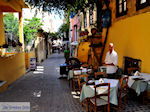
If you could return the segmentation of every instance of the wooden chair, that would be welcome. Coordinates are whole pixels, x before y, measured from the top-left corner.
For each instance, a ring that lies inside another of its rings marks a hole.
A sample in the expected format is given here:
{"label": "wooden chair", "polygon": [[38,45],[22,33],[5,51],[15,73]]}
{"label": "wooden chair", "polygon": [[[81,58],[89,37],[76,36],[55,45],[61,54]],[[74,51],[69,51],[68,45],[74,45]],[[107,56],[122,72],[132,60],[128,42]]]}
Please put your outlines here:
{"label": "wooden chair", "polygon": [[80,91],[78,85],[78,79],[79,75],[75,75],[72,79],[72,90],[76,92],[79,91]]}
{"label": "wooden chair", "polygon": [[89,65],[85,63],[80,66],[82,67],[87,68],[91,65]]}
{"label": "wooden chair", "polygon": [[[95,90],[95,96],[91,98],[90,98],[89,102],[90,100],[90,111],[98,112],[96,111],[98,111],[98,107],[105,106],[107,106],[107,112],[110,112],[110,83],[101,83],[103,84],[96,85],[94,86]],[[104,86],[108,88],[107,93],[99,94],[97,92],[98,87],[104,87]],[[106,96],[107,98],[107,100],[102,99],[101,96]]]}
{"label": "wooden chair", "polygon": [[98,71],[98,67],[100,66],[93,66],[93,70],[96,71]]}
{"label": "wooden chair", "polygon": [[[83,85],[86,84],[87,80],[88,82],[88,75],[86,74],[84,75],[79,75],[78,78],[78,85],[80,93],[82,89],[82,87]],[[88,106],[89,99],[88,98],[86,99],[85,100],[81,102],[81,105],[85,107],[86,108],[86,112],[88,112],[89,108],[88,110],[89,107]]]}
{"label": "wooden chair", "polygon": [[[73,91],[77,91],[75,92],[79,91],[80,91],[80,90],[78,86],[78,77],[82,74],[74,74],[74,71],[73,73],[73,77],[71,81],[72,81],[72,87]],[[78,68],[72,70],[81,70],[82,73],[82,70],[80,69],[76,69]]]}
{"label": "wooden chair", "polygon": [[88,75],[86,74],[84,75],[79,75],[78,78],[78,85],[80,92],[82,90],[82,86],[88,81]]}
{"label": "wooden chair", "polygon": [[95,78],[98,78],[98,76],[105,77],[106,77],[106,73],[104,72],[95,72],[94,75]]}
{"label": "wooden chair", "polygon": [[120,88],[118,94],[119,92],[118,97],[119,102],[118,105],[119,109],[123,108],[122,107],[122,100],[124,97],[125,101],[125,103],[127,98],[128,92],[128,76],[125,76],[121,78],[120,81]]}

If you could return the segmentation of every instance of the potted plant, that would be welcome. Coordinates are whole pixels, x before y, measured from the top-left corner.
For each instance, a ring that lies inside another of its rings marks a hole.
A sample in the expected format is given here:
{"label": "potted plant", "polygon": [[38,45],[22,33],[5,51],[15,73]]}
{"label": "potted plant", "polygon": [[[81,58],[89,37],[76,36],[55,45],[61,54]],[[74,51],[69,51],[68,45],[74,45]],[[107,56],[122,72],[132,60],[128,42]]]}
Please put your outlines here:
{"label": "potted plant", "polygon": [[88,35],[89,33],[87,29],[85,29],[84,34],[84,35]]}
{"label": "potted plant", "polygon": [[82,31],[80,31],[79,35],[80,37],[84,36],[84,32]]}
{"label": "potted plant", "polygon": [[91,31],[92,35],[96,35],[97,31],[97,29],[96,28],[92,28]]}
{"label": "potted plant", "polygon": [[8,44],[4,44],[3,43],[2,48],[8,48]]}

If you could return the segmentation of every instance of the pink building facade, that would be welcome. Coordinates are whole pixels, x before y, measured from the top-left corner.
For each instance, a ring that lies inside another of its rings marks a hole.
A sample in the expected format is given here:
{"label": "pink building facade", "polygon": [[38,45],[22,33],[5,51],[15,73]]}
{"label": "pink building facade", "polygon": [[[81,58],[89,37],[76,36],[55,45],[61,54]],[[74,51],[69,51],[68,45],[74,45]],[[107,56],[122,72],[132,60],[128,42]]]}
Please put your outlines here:
{"label": "pink building facade", "polygon": [[79,30],[81,26],[80,25],[80,16],[76,15],[72,18],[70,18],[70,42],[73,42],[78,40],[79,36]]}

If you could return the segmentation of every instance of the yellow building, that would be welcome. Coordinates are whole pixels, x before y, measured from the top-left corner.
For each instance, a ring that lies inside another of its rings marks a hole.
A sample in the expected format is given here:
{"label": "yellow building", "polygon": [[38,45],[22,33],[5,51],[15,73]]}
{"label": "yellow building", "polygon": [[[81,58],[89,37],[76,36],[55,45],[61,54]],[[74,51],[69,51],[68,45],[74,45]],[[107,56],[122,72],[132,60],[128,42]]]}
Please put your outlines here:
{"label": "yellow building", "polygon": [[[107,28],[103,28],[102,35],[103,40],[104,40],[107,38],[106,43],[104,50],[104,52],[102,58],[104,62],[105,55],[108,50],[108,44],[112,42],[113,44],[114,42],[115,49],[119,56],[118,66],[124,69],[125,69],[125,57],[128,57],[134,60],[134,59],[141,60],[142,64],[138,66],[141,68],[141,72],[146,72],[150,73],[150,68],[149,70],[150,63],[149,59],[150,51],[149,52],[150,46],[149,44],[150,40],[149,34],[150,32],[149,28],[150,24],[150,4],[148,0],[111,0],[109,5],[109,9],[110,9],[112,14],[111,17],[111,25],[108,31],[108,35],[107,37],[106,34]],[[98,12],[96,6],[91,10],[90,8],[85,9],[84,12],[81,12],[81,30],[83,30],[87,29],[90,33],[91,28],[93,27],[97,27],[98,21],[97,22]],[[103,5],[102,10],[106,9],[106,5]],[[93,24],[89,24],[92,23],[93,21]],[[103,45],[105,44],[104,42]]]}
{"label": "yellow building", "polygon": [[[9,85],[16,80],[25,73],[25,57],[24,50],[21,51],[23,52],[16,53],[10,56],[4,55],[5,56],[0,55],[0,79],[1,81],[5,81],[6,83],[0,86],[0,91],[1,91],[7,88],[8,84]],[[19,39],[22,44],[23,44],[22,49],[24,49],[24,44],[23,31],[23,27],[22,8],[27,8],[23,0],[10,0],[8,1],[4,0],[0,0],[0,45],[1,47],[4,43],[5,45],[5,35],[3,19],[3,13],[6,12],[15,12],[19,13]],[[0,54],[2,54],[2,47],[0,50],[1,53]]]}
{"label": "yellow building", "polygon": [[[105,50],[104,54],[107,52],[108,45],[110,42],[114,43],[115,49],[117,52],[119,56],[119,66],[123,68],[125,63],[124,62],[125,56],[130,57],[134,59],[139,59],[142,61],[141,68],[141,72],[145,72],[150,73],[150,58],[149,60],[150,52],[150,27],[149,29],[150,23],[150,5],[148,1],[148,0],[112,0],[110,4],[110,8],[112,12],[112,24],[109,30],[107,43],[106,44]],[[102,57],[104,58],[106,56],[105,55]]]}
{"label": "yellow building", "polygon": [[[88,7],[81,11],[79,11],[80,19],[81,22],[80,22],[81,31],[89,31],[88,36],[87,35],[79,38],[80,42],[78,49],[78,57],[81,62],[85,62],[91,65],[95,66],[99,66],[100,64],[100,55],[102,47],[101,44],[103,39],[100,33],[99,34],[97,33],[96,35],[101,38],[98,38],[95,36],[91,38],[90,38],[92,34],[91,35],[91,30],[92,28],[96,28],[100,27],[97,25],[99,25],[98,20],[99,14],[98,14],[100,9],[96,3],[92,4],[90,4],[89,7]],[[84,37],[88,37],[88,38],[84,38]],[[84,41],[85,39],[87,41]],[[82,39],[83,41],[81,41]]]}

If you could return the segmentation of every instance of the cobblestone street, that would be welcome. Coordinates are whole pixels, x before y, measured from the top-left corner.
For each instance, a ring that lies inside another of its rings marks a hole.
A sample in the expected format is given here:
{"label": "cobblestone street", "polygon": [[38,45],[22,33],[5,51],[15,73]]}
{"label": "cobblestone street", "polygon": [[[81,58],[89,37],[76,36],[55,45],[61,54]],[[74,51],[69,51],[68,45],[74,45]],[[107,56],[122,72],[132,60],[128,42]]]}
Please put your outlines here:
{"label": "cobblestone street", "polygon": [[59,55],[56,53],[46,60],[39,66],[38,70],[34,72],[30,72],[25,75],[20,79],[10,86],[9,89],[1,94],[0,95],[0,101],[3,102],[30,102],[31,104],[31,112],[81,112],[82,110],[82,108],[80,104],[79,99],[75,99],[72,97],[71,90],[68,85],[68,83],[66,79],[59,79],[60,75],[59,74],[59,64],[60,64],[64,63],[64,59],[62,54],[59,54]]}
{"label": "cobblestone street", "polygon": [[[69,87],[68,82],[66,79],[59,79],[60,75],[59,74],[59,64],[65,63],[64,62],[63,54],[57,54],[57,53],[52,55],[39,66],[38,67],[36,71],[29,72],[22,77],[14,83],[4,92],[0,94],[0,102],[30,102],[31,106],[31,112],[84,112],[85,109],[83,107],[82,108],[78,98],[74,98]],[[149,112],[150,105],[143,105],[133,102],[135,101],[130,101],[124,111],[125,112]]]}

